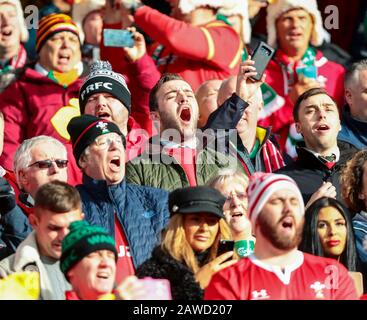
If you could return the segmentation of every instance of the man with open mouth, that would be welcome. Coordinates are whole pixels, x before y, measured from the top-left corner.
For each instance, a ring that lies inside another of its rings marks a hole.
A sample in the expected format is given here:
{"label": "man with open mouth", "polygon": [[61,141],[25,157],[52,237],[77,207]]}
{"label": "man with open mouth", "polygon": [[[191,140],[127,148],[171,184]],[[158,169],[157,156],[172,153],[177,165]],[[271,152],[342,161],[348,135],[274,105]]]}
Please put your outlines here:
{"label": "man with open mouth", "polygon": [[314,201],[323,196],[336,198],[343,201],[341,196],[339,179],[340,173],[340,150],[338,146],[337,139],[338,134],[341,129],[338,107],[332,97],[328,95],[324,89],[318,88],[314,88],[305,92],[300,96],[295,104],[293,114],[297,132],[301,134],[304,141],[298,143],[296,148],[298,156],[296,161],[280,169],[276,172],[285,174],[293,178],[296,182],[301,191],[305,203],[307,208]]}
{"label": "man with open mouth", "polygon": [[0,101],[0,110],[4,115],[5,128],[3,152],[0,159],[0,163],[6,170],[11,170],[15,152],[23,140],[42,135],[47,135],[59,140],[66,146],[68,153],[68,182],[74,185],[81,182],[81,174],[72,155],[72,150],[66,128],[68,121],[78,113],[77,97],[82,83],[81,78],[86,70],[81,60],[79,32],[77,27],[70,17],[64,14],[51,14],[40,19],[37,31],[36,48],[38,57],[35,63],[24,68],[17,79],[3,92]]}
{"label": "man with open mouth", "polygon": [[[181,187],[193,186],[206,184],[221,169],[230,167],[245,172],[239,160],[232,156],[228,156],[219,152],[219,146],[215,142],[215,137],[212,132],[208,134],[204,131],[197,130],[198,112],[198,104],[191,86],[178,75],[169,73],[162,76],[150,93],[149,103],[152,120],[159,125],[159,134],[151,138],[143,153],[138,157],[127,163],[127,180],[131,183],[156,187],[171,191]],[[225,153],[225,145],[221,151]]]}
{"label": "man with open mouth", "polygon": [[167,205],[168,194],[166,191],[154,188],[127,184],[125,178],[125,137],[115,123],[90,115],[82,115],[72,119],[68,126],[68,131],[71,137],[75,159],[83,174],[83,184],[77,186],[81,196],[87,221],[94,225],[98,225],[104,227],[116,242],[116,249],[118,253],[116,278],[117,284],[128,276],[133,275],[138,266],[148,258],[160,239],[161,230],[166,226],[169,218],[169,213]]}
{"label": "man with open mouth", "polygon": [[130,277],[124,281],[114,290],[115,286],[116,264],[118,257],[114,239],[108,234],[106,230],[98,226],[89,225],[87,221],[76,221],[70,224],[70,233],[66,236],[62,242],[62,253],[60,261],[60,268],[68,281],[72,286],[72,290],[65,291],[65,296],[66,300],[86,300],[109,299],[121,298],[124,299],[142,299],[143,295],[145,291],[142,285],[136,277]]}
{"label": "man with open mouth", "polygon": [[0,93],[19,76],[20,69],[24,67],[27,60],[27,55],[22,43],[26,42],[28,38],[28,32],[23,15],[22,4],[17,0],[1,0],[0,3],[0,79]]}
{"label": "man with open mouth", "polygon": [[8,257],[0,261],[0,279],[15,272],[35,271],[39,273],[40,277],[40,300],[65,300],[65,291],[71,288],[60,269],[60,259],[62,252],[62,248],[61,243],[69,231],[69,225],[74,221],[81,220],[85,217],[82,211],[82,205],[79,193],[75,188],[64,182],[58,181],[52,181],[45,184],[38,189],[35,198],[35,207],[33,212],[29,216],[29,220],[33,227],[33,231],[28,236],[18,247],[15,253]]}
{"label": "man with open mouth", "polygon": [[[214,275],[205,292],[204,298],[208,300],[220,299],[229,300],[325,300],[342,300],[357,299],[357,293],[354,284],[345,267],[334,259],[315,256],[301,252],[297,248],[301,240],[304,221],[304,205],[301,193],[293,179],[285,175],[259,172],[251,176],[248,191],[250,218],[256,239],[255,252],[247,258],[241,259],[238,263],[220,271]],[[327,276],[326,270],[333,269],[333,283]]]}
{"label": "man with open mouth", "polygon": [[[91,65],[91,70],[81,87],[79,94],[79,105],[81,114],[86,114],[95,116],[115,123],[119,128],[126,138],[126,161],[130,160],[141,153],[148,138],[151,134],[149,128],[142,123],[150,123],[149,111],[146,115],[144,111],[145,108],[138,104],[132,107],[132,100],[131,93],[123,76],[119,73],[113,71],[112,67],[108,61],[98,60]],[[146,116],[147,120],[141,121],[134,120],[139,119]]]}
{"label": "man with open mouth", "polygon": [[273,132],[280,135],[280,147],[292,157],[296,157],[295,143],[303,138],[294,129],[294,122],[292,118],[293,107],[298,97],[304,92],[313,87],[323,87],[334,99],[341,109],[343,102],[343,79],[345,71],[343,66],[331,60],[321,51],[320,46],[327,42],[330,37],[324,28],[321,14],[316,0],[279,0],[267,6],[267,43],[274,48],[277,48],[274,58],[269,64],[266,71],[266,81],[276,92],[279,96],[284,97],[283,101],[273,113],[262,122],[263,126],[272,125]]}

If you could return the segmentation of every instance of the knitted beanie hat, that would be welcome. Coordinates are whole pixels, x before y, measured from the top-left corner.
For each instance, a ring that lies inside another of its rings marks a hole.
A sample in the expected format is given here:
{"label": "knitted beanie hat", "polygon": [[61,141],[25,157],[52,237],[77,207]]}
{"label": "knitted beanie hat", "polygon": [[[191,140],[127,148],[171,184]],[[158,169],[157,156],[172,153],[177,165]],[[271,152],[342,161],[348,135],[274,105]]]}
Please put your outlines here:
{"label": "knitted beanie hat", "polygon": [[16,10],[17,18],[19,23],[20,33],[20,41],[24,43],[25,42],[27,42],[29,35],[27,27],[25,21],[22,6],[20,1],[18,0],[0,0],[0,4],[6,3],[14,5]]}
{"label": "knitted beanie hat", "polygon": [[310,43],[315,46],[320,46],[324,40],[329,41],[331,37],[323,27],[321,14],[318,8],[316,0],[278,0],[273,3],[268,5],[267,10],[267,33],[268,35],[267,42],[271,47],[276,47],[277,43],[276,26],[276,20],[284,13],[292,9],[300,8],[303,9],[312,15],[314,23],[314,29],[312,33]]}
{"label": "knitted beanie hat", "polygon": [[90,115],[82,115],[71,119],[67,127],[67,130],[70,135],[72,143],[73,148],[73,152],[76,162],[79,166],[78,162],[81,155],[86,148],[99,136],[109,133],[114,132],[120,135],[122,139],[124,146],[126,144],[124,135],[123,135],[118,127],[115,123]]}
{"label": "knitted beanie hat", "polygon": [[114,72],[109,62],[107,61],[95,61],[91,66],[91,71],[85,80],[80,90],[79,95],[79,102],[81,114],[84,114],[85,106],[90,96],[96,93],[109,93],[121,102],[127,109],[130,114],[131,110],[131,94],[128,88],[124,78],[121,74]]}
{"label": "knitted beanie hat", "polygon": [[83,0],[78,2],[76,1],[74,2],[72,8],[72,18],[76,25],[78,26],[81,43],[85,42],[84,41],[85,35],[84,36],[83,26],[84,20],[88,14],[94,11],[99,10],[103,8],[105,4],[105,0]]}
{"label": "knitted beanie hat", "polygon": [[199,7],[203,6],[207,6],[215,8],[219,8],[223,6],[225,6],[226,1],[231,1],[229,0],[180,0],[179,4],[179,8],[183,14],[187,14]]}
{"label": "knitted beanie hat", "polygon": [[70,224],[69,229],[70,231],[62,242],[62,254],[60,260],[60,270],[66,275],[69,270],[86,256],[93,252],[101,250],[108,250],[114,253],[116,261],[117,261],[118,254],[116,249],[114,240],[103,227],[90,225],[87,221],[81,221],[75,221]]}
{"label": "knitted beanie hat", "polygon": [[224,15],[225,16],[238,15],[242,16],[243,20],[243,28],[242,30],[244,37],[243,41],[246,43],[250,43],[251,35],[251,26],[248,13],[248,0],[227,0],[223,6],[218,10],[218,14]]}
{"label": "knitted beanie hat", "polygon": [[250,177],[249,185],[247,190],[248,198],[248,208],[249,216],[254,230],[257,219],[262,209],[267,201],[271,196],[275,192],[283,189],[292,190],[296,193],[300,204],[300,209],[302,216],[304,213],[304,204],[302,196],[300,191],[297,185],[293,179],[285,175],[280,174],[258,172]]}
{"label": "knitted beanie hat", "polygon": [[48,39],[57,33],[67,31],[73,33],[79,37],[79,29],[71,18],[71,17],[65,14],[58,13],[53,13],[42,18],[39,22],[39,26],[37,31],[36,40],[36,51],[39,52]]}

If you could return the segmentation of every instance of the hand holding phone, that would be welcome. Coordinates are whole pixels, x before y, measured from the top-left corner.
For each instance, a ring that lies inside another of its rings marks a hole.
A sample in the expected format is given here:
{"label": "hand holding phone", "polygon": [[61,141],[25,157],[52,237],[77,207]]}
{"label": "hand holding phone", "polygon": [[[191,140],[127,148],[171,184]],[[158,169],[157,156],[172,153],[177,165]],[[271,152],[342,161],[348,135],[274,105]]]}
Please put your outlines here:
{"label": "hand holding phone", "polygon": [[[200,283],[201,288],[206,288],[210,281],[212,277],[212,275],[221,270],[234,264],[239,260],[233,258],[233,251],[226,251],[200,268],[195,275],[196,281]],[[234,245],[234,241],[228,241],[229,243],[225,240],[221,240],[223,244],[220,246],[224,249],[217,249],[220,250],[226,250],[230,247]]]}
{"label": "hand holding phone", "polygon": [[218,245],[217,256],[219,256],[227,252],[235,250],[234,249],[234,241],[230,240],[220,240]]}
{"label": "hand holding phone", "polygon": [[105,29],[103,30],[104,34],[104,45],[108,47],[127,47],[131,48],[134,47],[134,41],[132,33],[128,30],[114,29]]}
{"label": "hand holding phone", "polygon": [[251,78],[256,81],[260,81],[265,70],[273,55],[274,55],[275,49],[274,49],[262,41],[261,41],[255,50],[252,56],[252,60],[255,62],[254,67],[256,68],[257,74],[256,76],[252,76]]}
{"label": "hand holding phone", "polygon": [[257,71],[255,67],[255,62],[252,60],[250,54],[247,59],[241,63],[237,77],[236,90],[236,95],[240,97],[240,98],[250,104],[253,101],[258,101],[253,99],[257,94],[260,89],[260,87],[264,82],[266,77],[265,73],[259,81],[255,81],[251,78],[257,75]]}

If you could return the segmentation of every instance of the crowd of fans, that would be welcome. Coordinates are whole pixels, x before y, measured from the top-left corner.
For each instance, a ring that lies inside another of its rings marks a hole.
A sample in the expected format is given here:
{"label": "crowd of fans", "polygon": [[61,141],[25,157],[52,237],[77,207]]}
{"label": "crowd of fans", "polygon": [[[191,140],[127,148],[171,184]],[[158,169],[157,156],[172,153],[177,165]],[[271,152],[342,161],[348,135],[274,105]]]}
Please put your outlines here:
{"label": "crowd of fans", "polygon": [[[153,6],[142,0],[56,0],[39,6],[38,28],[27,28],[22,5],[19,0],[0,0],[0,298],[53,300],[144,299],[224,300],[309,299],[353,300],[366,298],[367,286],[367,61],[350,55],[334,44],[325,26],[316,0],[271,0],[166,0],[167,8]],[[262,38],[276,51],[260,80],[253,79],[257,74],[253,58],[254,48]],[[109,34],[125,29],[132,38],[132,46],[110,46]],[[253,32],[259,13],[266,13],[266,35],[260,35]]]}

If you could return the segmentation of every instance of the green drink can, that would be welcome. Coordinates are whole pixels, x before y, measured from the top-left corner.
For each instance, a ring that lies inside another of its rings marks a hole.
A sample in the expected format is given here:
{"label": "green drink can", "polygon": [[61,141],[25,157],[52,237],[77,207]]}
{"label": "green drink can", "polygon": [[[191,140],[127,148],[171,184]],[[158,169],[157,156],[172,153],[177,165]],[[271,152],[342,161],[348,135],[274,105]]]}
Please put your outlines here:
{"label": "green drink can", "polygon": [[255,241],[253,240],[240,240],[235,242],[234,247],[235,252],[237,253],[240,258],[246,257],[250,255],[254,252]]}

